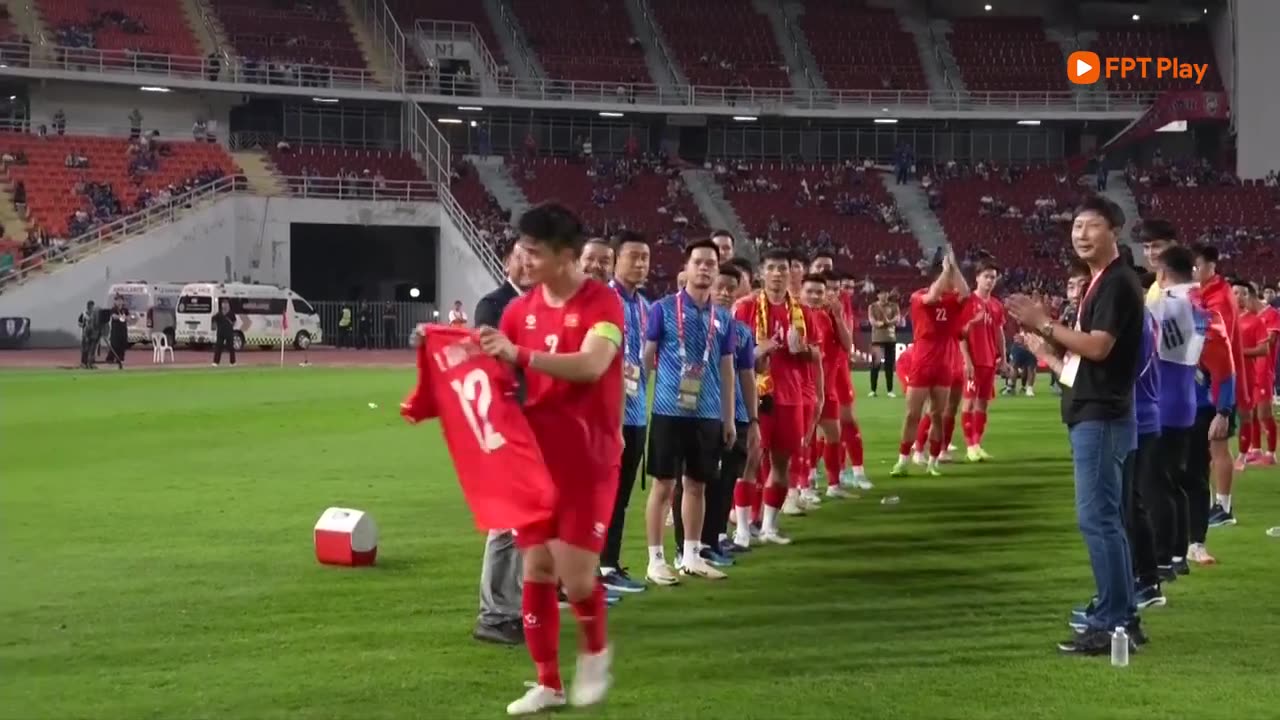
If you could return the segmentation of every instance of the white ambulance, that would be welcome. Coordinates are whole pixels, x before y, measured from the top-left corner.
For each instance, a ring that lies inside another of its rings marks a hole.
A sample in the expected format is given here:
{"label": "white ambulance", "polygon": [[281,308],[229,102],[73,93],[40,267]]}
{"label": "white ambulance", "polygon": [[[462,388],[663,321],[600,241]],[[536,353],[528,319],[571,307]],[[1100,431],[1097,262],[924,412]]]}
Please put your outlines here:
{"label": "white ambulance", "polygon": [[322,340],[320,318],[314,307],[291,290],[269,285],[241,283],[205,283],[185,284],[178,299],[176,318],[176,339],[178,343],[193,345],[212,344],[216,339],[213,319],[223,301],[227,301],[236,317],[233,344],[238,351],[248,346],[280,347],[282,341],[302,350]]}
{"label": "white ambulance", "polygon": [[110,285],[104,307],[111,308],[116,297],[121,298],[129,312],[128,343],[149,343],[153,333],[159,332],[167,335],[171,346],[174,341],[176,329],[176,308],[177,302],[185,283],[132,281]]}

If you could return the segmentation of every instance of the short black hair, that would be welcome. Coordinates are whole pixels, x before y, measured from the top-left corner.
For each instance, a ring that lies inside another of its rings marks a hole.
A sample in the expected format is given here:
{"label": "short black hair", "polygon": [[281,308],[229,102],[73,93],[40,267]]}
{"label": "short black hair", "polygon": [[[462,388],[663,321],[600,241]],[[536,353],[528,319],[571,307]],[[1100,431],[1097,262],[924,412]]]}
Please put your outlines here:
{"label": "short black hair", "polygon": [[719,274],[722,276],[731,277],[740,282],[742,281],[742,271],[736,264],[729,262],[720,264],[719,269]]}
{"label": "short black hair", "polygon": [[773,248],[765,252],[761,259],[761,263],[772,261],[778,261],[787,263],[789,265],[793,257],[793,253],[789,250],[782,248]]}
{"label": "short black hair", "polygon": [[1252,297],[1256,297],[1259,295],[1257,287],[1251,282],[1245,279],[1238,277],[1236,277],[1231,280],[1231,285],[1234,287],[1241,287],[1245,288],[1248,295]]}
{"label": "short black hair", "polygon": [[1092,272],[1086,263],[1078,258],[1072,258],[1068,263],[1068,278],[1083,277],[1089,277]]}
{"label": "short black hair", "polygon": [[646,236],[639,232],[631,230],[622,230],[615,234],[612,239],[615,249],[620,249],[622,245],[629,244],[640,244],[649,247],[650,244]]}
{"label": "short black hair", "polygon": [[803,276],[802,283],[809,283],[811,282],[825,285],[827,281],[827,277],[825,273],[807,273]]}
{"label": "short black hair", "polygon": [[1144,244],[1159,241],[1166,241],[1174,243],[1178,241],[1175,227],[1170,221],[1154,218],[1142,221],[1139,232],[1140,242]]}
{"label": "short black hair", "polygon": [[594,236],[590,236],[585,240],[584,245],[593,244],[602,245],[613,249],[613,245],[610,240],[602,237]]}
{"label": "short black hair", "polygon": [[749,260],[740,256],[732,257],[728,262],[736,267],[745,275],[751,277],[755,277],[755,268]]}
{"label": "short black hair", "polygon": [[828,283],[842,281],[848,277],[848,275],[835,267],[823,273],[825,278]]}
{"label": "short black hair", "polygon": [[1190,282],[1193,277],[1195,258],[1192,250],[1180,245],[1175,245],[1166,249],[1159,254],[1156,261],[1172,279],[1178,282]]}
{"label": "short black hair", "polygon": [[811,263],[821,258],[826,258],[831,260],[834,265],[835,259],[835,254],[826,250],[819,250],[812,255],[809,262]]}
{"label": "short black hair", "polygon": [[980,259],[975,268],[975,276],[989,270],[994,270],[998,275],[1001,271],[1000,267],[991,256],[985,256]]}
{"label": "short black hair", "polygon": [[789,263],[799,263],[806,266],[809,264],[803,251],[797,249],[789,252]]}
{"label": "short black hair", "polygon": [[1104,196],[1093,195],[1084,199],[1076,209],[1074,215],[1078,216],[1085,213],[1094,213],[1100,215],[1108,224],[1111,229],[1116,230],[1120,229],[1125,224],[1125,216],[1121,208],[1114,202]]}
{"label": "short black hair", "polygon": [[585,242],[582,223],[570,209],[556,202],[546,202],[528,209],[519,219],[517,227],[520,234],[540,244],[544,244],[557,251],[571,249],[576,255],[580,255]]}
{"label": "short black hair", "polygon": [[694,252],[699,249],[710,249],[716,254],[717,262],[719,259],[719,250],[715,244],[709,239],[704,239],[689,243],[685,248],[683,257],[686,261],[689,260]]}
{"label": "short black hair", "polygon": [[1216,264],[1219,260],[1219,252],[1215,246],[1204,243],[1198,243],[1192,247],[1193,258],[1203,259],[1204,261]]}
{"label": "short black hair", "polygon": [[727,237],[736,244],[736,238],[730,230],[722,229],[714,229],[709,236],[710,240],[722,236]]}

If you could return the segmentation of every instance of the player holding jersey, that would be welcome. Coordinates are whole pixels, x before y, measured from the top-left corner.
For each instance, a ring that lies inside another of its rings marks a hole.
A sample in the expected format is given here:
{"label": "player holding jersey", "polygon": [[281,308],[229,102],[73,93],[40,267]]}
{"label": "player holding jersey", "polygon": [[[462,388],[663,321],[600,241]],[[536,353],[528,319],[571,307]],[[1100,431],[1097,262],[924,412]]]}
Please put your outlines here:
{"label": "player holding jersey", "polygon": [[624,387],[621,349],[624,318],[619,296],[603,283],[589,278],[577,267],[584,243],[581,222],[567,209],[554,203],[531,208],[518,221],[519,241],[532,290],[508,304],[498,329],[480,328],[478,337],[485,352],[523,369],[526,385],[525,413],[559,495],[550,522],[516,529],[516,541],[524,560],[522,612],[527,646],[537,669],[537,683],[507,708],[509,715],[533,714],[566,704],[558,663],[560,624],[556,581],[562,584],[583,636],[570,701],[577,706],[593,705],[603,700],[611,683],[604,589],[597,581],[597,567],[614,503],[621,459]]}
{"label": "player holding jersey", "polygon": [[962,424],[967,446],[966,458],[970,462],[981,462],[992,458],[981,446],[986,427],[989,402],[994,398],[997,369],[1005,365],[1006,340],[1004,330],[1006,315],[1002,304],[992,294],[1001,272],[993,260],[984,260],[978,263],[974,291],[966,304],[962,317],[967,330],[960,346],[964,363],[965,380]]}
{"label": "player holding jersey", "polygon": [[908,470],[911,450],[924,408],[928,402],[932,427],[929,437],[928,473],[935,476],[942,474],[938,467],[943,447],[943,409],[947,407],[954,378],[954,355],[958,350],[956,342],[960,320],[960,311],[969,292],[969,287],[955,260],[953,252],[949,247],[943,257],[941,272],[930,286],[913,293],[910,300],[910,314],[914,331],[914,353],[910,387],[906,394],[907,409],[903,427],[898,460],[891,472],[894,477],[906,476]]}

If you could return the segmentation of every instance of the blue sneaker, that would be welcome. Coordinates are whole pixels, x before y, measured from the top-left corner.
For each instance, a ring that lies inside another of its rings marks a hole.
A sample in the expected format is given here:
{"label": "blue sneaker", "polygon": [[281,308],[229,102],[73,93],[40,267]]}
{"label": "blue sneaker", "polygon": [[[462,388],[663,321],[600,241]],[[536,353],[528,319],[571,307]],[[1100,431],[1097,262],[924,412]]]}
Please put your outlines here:
{"label": "blue sneaker", "polygon": [[1167,605],[1167,598],[1163,595],[1159,583],[1135,589],[1135,602],[1138,609],[1146,609],[1150,607],[1161,607]]}
{"label": "blue sneaker", "polygon": [[1069,626],[1078,631],[1088,628],[1090,619],[1097,611],[1096,603],[1097,599],[1093,597],[1087,606],[1073,609],[1069,621]]}
{"label": "blue sneaker", "polygon": [[725,567],[729,567],[734,565],[734,560],[730,557],[710,548],[703,548],[699,553],[701,557],[714,567],[720,568]]}
{"label": "blue sneaker", "polygon": [[1215,504],[1211,509],[1207,524],[1211,528],[1216,528],[1235,525],[1237,521],[1232,513],[1226,510],[1220,504]]}
{"label": "blue sneaker", "polygon": [[617,594],[639,593],[645,591],[647,585],[631,578],[625,568],[619,568],[602,575],[601,581],[607,590]]}
{"label": "blue sneaker", "polygon": [[606,588],[606,607],[612,607],[622,600],[622,595]]}
{"label": "blue sneaker", "polygon": [[752,549],[748,546],[737,545],[732,539],[727,538],[720,543],[719,554],[731,557],[735,557],[740,554],[749,553]]}

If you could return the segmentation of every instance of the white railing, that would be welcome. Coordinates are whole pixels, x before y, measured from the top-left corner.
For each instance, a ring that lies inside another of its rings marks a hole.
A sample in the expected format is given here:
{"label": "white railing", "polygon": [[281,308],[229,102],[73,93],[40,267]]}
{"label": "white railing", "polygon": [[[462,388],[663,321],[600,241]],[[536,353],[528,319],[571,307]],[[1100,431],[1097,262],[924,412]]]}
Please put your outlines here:
{"label": "white railing", "polygon": [[406,38],[389,8],[384,0],[355,0],[352,4],[359,16],[358,20],[370,31],[370,37],[378,47],[373,49],[379,51],[387,62],[388,68],[392,71],[397,89],[403,88],[407,62],[406,53],[411,51],[408,47]]}
{"label": "white railing", "polygon": [[[744,107],[748,110],[804,109],[823,110],[866,110],[895,109],[945,111],[997,110],[1014,111],[1096,112],[1101,111],[1134,112],[1148,107],[1158,94],[1117,92],[1091,93],[1079,96],[1072,92],[991,92],[907,90],[811,90],[677,85],[669,88],[654,84],[536,79],[504,79],[487,87],[479,81],[474,86],[484,91],[473,95],[458,93],[450,97],[451,102],[487,99],[591,103],[596,104],[645,104],[676,108]],[[129,73],[141,83],[165,76],[208,80],[212,68],[205,58],[53,47],[49,59],[30,54],[30,46],[0,42],[0,49],[19,47],[25,51],[31,68],[102,73]],[[214,81],[321,90],[328,88],[386,90],[369,70],[293,65],[295,71],[283,74],[272,72],[265,66],[234,58],[230,64],[223,63]]]}
{"label": "white railing", "polygon": [[417,103],[406,103],[404,120],[405,146],[423,169],[429,179],[439,179],[438,195],[443,208],[461,232],[471,249],[497,282],[505,275],[502,263],[491,245],[484,241],[474,223],[452,195],[449,188],[451,153],[449,144]]}
{"label": "white railing", "polygon": [[[415,35],[422,36],[424,41],[457,41],[469,43],[480,60],[484,78],[496,85],[503,75],[500,65],[492,54],[479,30],[473,23],[443,20],[419,19],[414,24]],[[420,80],[416,86],[411,81],[409,86],[426,87]],[[419,75],[425,75],[427,71],[421,71]]]}
{"label": "white railing", "polygon": [[[49,248],[20,259],[16,258],[11,272],[0,277],[0,290],[11,283],[21,283],[34,276],[76,261],[124,239],[174,222],[189,211],[202,207],[212,200],[227,194],[253,194],[246,176],[236,175],[224,177],[172,198],[168,203],[153,206],[92,229],[68,241],[63,249]],[[434,182],[422,181],[352,179],[312,176],[283,176],[282,180],[286,195],[293,198],[360,201],[415,202],[441,201],[446,207],[457,202],[450,196],[446,201]]]}
{"label": "white railing", "polygon": [[71,263],[126,238],[174,222],[188,210],[200,206],[218,196],[235,191],[244,178],[236,176],[228,176],[196,188],[187,193],[173,197],[168,203],[152,206],[90,230],[68,241],[63,248],[48,248],[21,259],[16,258],[11,272],[0,277],[0,288],[13,283],[20,283],[35,275],[48,271],[50,267]]}
{"label": "white railing", "polygon": [[656,47],[666,66],[670,76],[677,84],[681,82],[682,75],[677,64],[673,60],[668,52],[665,37],[661,32],[647,0],[637,0]]}

